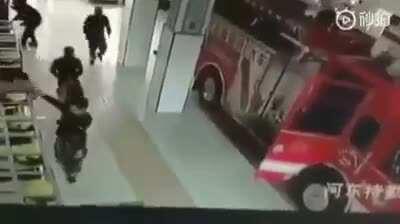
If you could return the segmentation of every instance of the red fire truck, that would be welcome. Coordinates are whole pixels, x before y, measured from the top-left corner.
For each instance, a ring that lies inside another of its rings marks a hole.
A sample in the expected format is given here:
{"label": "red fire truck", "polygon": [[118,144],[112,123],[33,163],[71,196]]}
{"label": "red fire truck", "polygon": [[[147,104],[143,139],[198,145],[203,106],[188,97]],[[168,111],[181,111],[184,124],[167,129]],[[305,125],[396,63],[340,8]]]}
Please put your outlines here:
{"label": "red fire truck", "polygon": [[[262,4],[270,1],[229,1],[230,10],[224,8],[223,0],[217,0],[213,19],[197,67],[195,87],[198,89],[201,101],[221,108],[255,135],[266,142],[267,154],[257,172],[257,177],[277,186],[284,185],[300,209],[315,211],[344,211],[351,206],[350,202],[357,200],[370,210],[393,210],[399,207],[396,200],[385,196],[388,186],[396,193],[395,185],[400,164],[399,143],[396,136],[400,129],[396,123],[399,108],[395,102],[400,89],[388,74],[373,61],[364,56],[333,56],[339,53],[358,53],[353,50],[361,47],[359,55],[369,51],[372,44],[368,38],[356,32],[351,33],[352,40],[347,43],[345,37],[335,41],[343,42],[343,46],[324,60],[297,60],[300,42],[299,34],[305,26],[298,23],[299,17],[284,17],[279,14],[279,5],[276,0],[268,4]],[[291,1],[292,14],[304,13],[307,8],[302,2]],[[334,194],[328,190],[329,186],[342,187]],[[359,187],[354,197],[350,193],[355,191],[348,187]],[[257,24],[261,19],[264,30],[257,28]],[[374,197],[364,197],[370,190]],[[263,17],[257,16],[261,12]],[[400,196],[400,187],[397,193]]]}
{"label": "red fire truck", "polygon": [[[351,200],[359,200],[367,208],[372,211],[394,211],[400,208],[397,195],[389,197],[385,194],[389,187],[393,187],[398,177],[399,161],[398,157],[399,143],[396,137],[400,131],[400,127],[397,123],[399,111],[396,101],[397,96],[400,92],[400,88],[384,70],[376,65],[371,59],[356,57],[343,56],[333,58],[315,75],[309,80],[289,111],[273,144],[259,168],[257,176],[271,183],[290,183],[289,188],[300,208],[314,211],[335,210],[343,210],[350,205]],[[342,184],[342,194],[337,197],[326,194],[328,184]],[[358,193],[352,199],[348,193],[350,184],[358,187]],[[375,190],[381,191],[376,195],[372,195]],[[368,186],[371,196],[367,196]]]}

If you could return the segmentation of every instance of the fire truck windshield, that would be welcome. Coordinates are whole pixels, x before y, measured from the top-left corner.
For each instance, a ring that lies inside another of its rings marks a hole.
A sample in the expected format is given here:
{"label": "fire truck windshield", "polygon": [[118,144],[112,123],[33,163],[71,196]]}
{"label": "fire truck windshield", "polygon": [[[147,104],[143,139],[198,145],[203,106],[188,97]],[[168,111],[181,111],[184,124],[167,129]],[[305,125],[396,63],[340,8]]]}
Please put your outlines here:
{"label": "fire truck windshield", "polygon": [[299,110],[297,115],[295,115],[296,119],[292,129],[299,131],[327,135],[339,135],[347,124],[351,119],[357,107],[362,101],[366,95],[364,90],[347,86],[336,85],[331,83],[325,84],[318,90],[318,94],[311,98],[301,110]]}

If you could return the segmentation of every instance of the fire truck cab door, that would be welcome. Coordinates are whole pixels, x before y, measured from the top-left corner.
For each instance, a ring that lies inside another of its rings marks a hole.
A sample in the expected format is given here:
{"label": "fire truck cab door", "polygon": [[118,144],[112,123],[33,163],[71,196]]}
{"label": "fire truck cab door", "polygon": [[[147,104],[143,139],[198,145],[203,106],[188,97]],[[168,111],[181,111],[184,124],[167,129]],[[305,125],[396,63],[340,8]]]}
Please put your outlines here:
{"label": "fire truck cab door", "polygon": [[[385,134],[383,132],[382,123],[379,119],[372,115],[366,114],[358,118],[352,131],[349,140],[351,145],[350,154],[354,154],[353,158],[353,174],[363,179],[368,177],[371,175],[372,169],[376,172],[379,170],[374,167],[373,157],[374,158],[376,151],[379,147],[381,141],[385,138]],[[368,173],[366,176],[362,175],[366,173],[366,172]],[[376,180],[376,177],[372,178]],[[369,181],[366,178],[365,181]]]}
{"label": "fire truck cab door", "polygon": [[354,173],[355,175],[359,174],[361,169],[369,162],[373,154],[372,147],[377,139],[381,124],[371,115],[363,115],[358,118],[352,131],[349,137],[350,145],[350,149],[348,149],[348,153],[352,155],[353,159],[352,161],[352,165],[354,169]]}
{"label": "fire truck cab door", "polygon": [[[385,186],[389,183],[387,177],[374,163],[374,157],[376,152],[379,148],[380,143],[385,137],[385,133],[383,133],[382,123],[378,117],[371,114],[371,112],[358,117],[350,135],[349,142],[350,140],[350,147],[346,150],[342,159],[346,158],[349,163],[347,164],[349,169],[347,171],[349,175],[349,180],[351,184],[364,184],[371,187],[375,190],[376,195],[380,195],[379,197],[371,198],[373,197],[367,198],[361,193],[357,197],[362,201],[364,205],[367,204],[376,208],[383,207],[385,206],[384,193]],[[380,190],[382,192],[376,192]]]}

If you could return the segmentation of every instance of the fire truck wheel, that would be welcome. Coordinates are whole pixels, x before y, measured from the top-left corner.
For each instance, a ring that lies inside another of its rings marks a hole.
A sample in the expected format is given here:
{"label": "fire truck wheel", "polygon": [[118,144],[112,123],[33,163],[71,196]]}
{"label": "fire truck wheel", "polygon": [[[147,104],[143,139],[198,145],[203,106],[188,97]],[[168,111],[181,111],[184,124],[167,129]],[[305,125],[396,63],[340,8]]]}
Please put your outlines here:
{"label": "fire truck wheel", "polygon": [[346,197],[347,192],[344,186],[341,190],[339,197],[333,194],[328,194],[327,187],[328,183],[337,184],[341,184],[345,183],[345,182],[342,176],[334,170],[330,168],[319,168],[317,169],[311,169],[301,173],[296,180],[293,195],[295,201],[300,211],[311,212],[331,212],[344,213],[347,205],[349,201],[347,195]]}
{"label": "fire truck wheel", "polygon": [[220,102],[222,93],[222,87],[221,82],[218,76],[211,73],[212,74],[207,74],[202,76],[199,81],[199,94],[200,102],[203,103],[214,106],[220,106]]}

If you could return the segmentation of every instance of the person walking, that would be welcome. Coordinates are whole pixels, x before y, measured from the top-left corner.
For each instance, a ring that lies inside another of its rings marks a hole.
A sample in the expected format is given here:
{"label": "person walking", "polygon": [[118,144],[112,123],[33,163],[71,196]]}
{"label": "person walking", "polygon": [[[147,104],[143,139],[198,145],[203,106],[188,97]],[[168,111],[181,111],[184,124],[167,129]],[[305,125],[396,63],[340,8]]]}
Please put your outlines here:
{"label": "person walking", "polygon": [[40,97],[56,108],[61,112],[61,117],[57,122],[58,126],[56,131],[55,154],[56,158],[61,164],[66,175],[67,181],[70,183],[75,183],[77,175],[80,173],[82,167],[82,163],[87,154],[87,130],[90,126],[92,122],[92,117],[88,111],[89,101],[85,96],[75,98],[71,101],[67,103],[62,102],[55,98],[45,93],[37,88],[35,93],[37,97]]}
{"label": "person walking", "polygon": [[[51,66],[50,71],[56,78],[58,81],[58,87],[57,92],[59,96],[62,101],[66,100],[68,94],[67,87],[73,85],[78,86],[81,88],[74,88],[78,95],[83,95],[83,91],[79,82],[79,78],[83,73],[83,68],[81,60],[75,56],[74,48],[70,46],[64,47],[64,54],[62,57],[55,59]],[[77,83],[76,85],[73,83]]]}
{"label": "person walking", "polygon": [[[107,49],[107,45],[105,35],[105,30],[110,37],[111,33],[111,28],[108,17],[105,14],[104,16],[102,7],[97,6],[99,7],[95,7],[95,11],[93,15],[89,15],[86,19],[83,26],[83,30],[89,45],[90,57],[90,64],[93,65],[96,59],[96,56],[102,61],[104,55]],[[96,51],[99,50],[99,52]]]}
{"label": "person walking", "polygon": [[35,34],[36,30],[42,22],[42,18],[39,12],[34,8],[28,4],[26,0],[17,0],[19,1],[14,0],[12,7],[17,13],[18,14],[14,17],[13,21],[18,20],[22,20],[22,25],[26,27],[25,28],[21,39],[21,43],[23,47],[27,47],[26,46],[28,39],[31,39],[31,42],[28,44],[33,47],[37,47],[38,46],[38,42]]}
{"label": "person walking", "polygon": [[83,68],[81,60],[75,56],[75,51],[73,47],[69,46],[68,46],[64,48],[64,55],[54,60],[49,71],[57,78],[59,87],[65,82],[71,80],[75,80],[79,78],[83,73]]}

